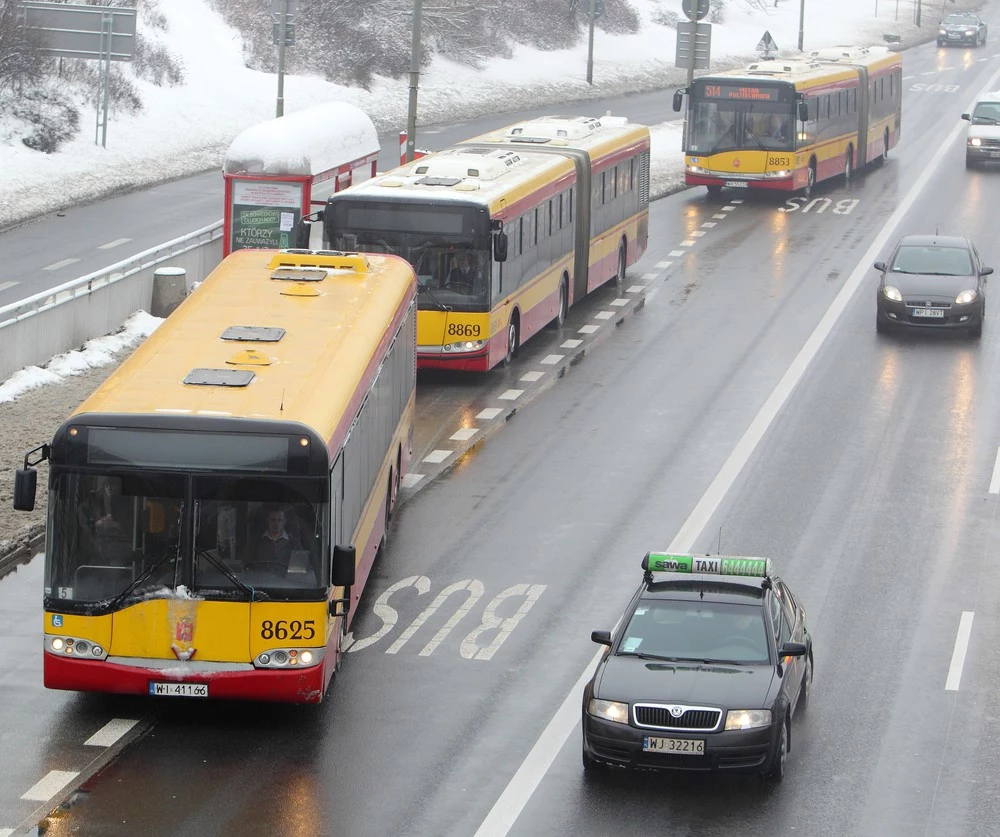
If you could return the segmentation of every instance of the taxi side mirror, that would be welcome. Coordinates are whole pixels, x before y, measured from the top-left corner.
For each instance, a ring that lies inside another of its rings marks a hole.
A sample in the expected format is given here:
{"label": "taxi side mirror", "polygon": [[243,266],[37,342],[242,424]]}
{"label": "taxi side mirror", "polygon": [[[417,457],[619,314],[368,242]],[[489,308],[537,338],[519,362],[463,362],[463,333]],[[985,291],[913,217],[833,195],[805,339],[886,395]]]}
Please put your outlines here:
{"label": "taxi side mirror", "polygon": [[971,121],[971,114],[969,113],[963,113],[962,112],[961,117],[962,120]]}
{"label": "taxi side mirror", "polygon": [[806,655],[806,648],[805,643],[789,641],[783,644],[779,651],[779,657],[784,657],[788,656],[793,657],[801,657]]}
{"label": "taxi side mirror", "polygon": [[984,267],[980,269],[980,276],[985,277],[993,274],[994,270],[992,267]]}
{"label": "taxi side mirror", "polygon": [[887,267],[885,262],[881,261],[877,261],[873,265],[875,269],[881,272],[886,272]]}
{"label": "taxi side mirror", "polygon": [[593,642],[610,647],[612,643],[610,631],[604,630],[597,630],[592,631],[591,638]]}

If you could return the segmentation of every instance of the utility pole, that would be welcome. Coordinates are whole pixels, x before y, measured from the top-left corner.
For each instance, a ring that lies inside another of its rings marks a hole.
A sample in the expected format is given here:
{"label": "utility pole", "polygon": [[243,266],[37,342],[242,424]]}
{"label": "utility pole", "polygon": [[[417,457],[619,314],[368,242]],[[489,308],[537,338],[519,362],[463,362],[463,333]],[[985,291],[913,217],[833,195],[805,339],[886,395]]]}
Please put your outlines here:
{"label": "utility pole", "polygon": [[800,0],[800,10],[798,34],[798,50],[803,52],[804,38],[804,18],[805,0]]}
{"label": "utility pole", "polygon": [[586,79],[588,84],[593,85],[593,57],[594,47],[595,19],[597,15],[597,0],[589,0],[589,25],[588,48],[587,73]]}
{"label": "utility pole", "polygon": [[408,114],[407,121],[406,162],[410,162],[414,159],[416,140],[416,119],[418,86],[420,65],[420,33],[422,9],[422,0],[414,0],[409,87]]}
{"label": "utility pole", "polygon": [[284,97],[283,92],[285,61],[287,14],[287,6],[288,0],[279,0],[278,43],[278,81],[276,107],[276,117],[283,116]]}

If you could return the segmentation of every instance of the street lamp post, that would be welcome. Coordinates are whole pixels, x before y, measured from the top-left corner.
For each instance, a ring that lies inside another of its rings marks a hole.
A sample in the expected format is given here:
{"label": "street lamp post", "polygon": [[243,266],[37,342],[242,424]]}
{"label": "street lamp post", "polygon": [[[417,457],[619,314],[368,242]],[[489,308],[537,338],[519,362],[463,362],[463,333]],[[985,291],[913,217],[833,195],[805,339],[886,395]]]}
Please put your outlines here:
{"label": "street lamp post", "polygon": [[800,0],[800,10],[798,34],[798,50],[803,52],[804,38],[804,18],[805,0]]}
{"label": "street lamp post", "polygon": [[420,64],[420,34],[422,7],[422,0],[415,0],[414,5],[409,86],[408,114],[407,119],[406,162],[410,162],[414,159],[416,140],[416,122],[417,98]]}

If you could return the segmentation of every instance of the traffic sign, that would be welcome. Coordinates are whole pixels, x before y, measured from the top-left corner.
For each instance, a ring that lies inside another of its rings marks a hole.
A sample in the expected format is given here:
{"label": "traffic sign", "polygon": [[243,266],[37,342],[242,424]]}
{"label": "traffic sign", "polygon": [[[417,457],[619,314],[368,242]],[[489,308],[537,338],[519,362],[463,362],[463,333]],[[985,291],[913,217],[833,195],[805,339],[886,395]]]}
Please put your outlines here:
{"label": "traffic sign", "polygon": [[685,15],[690,21],[699,21],[705,18],[709,14],[710,8],[710,0],[682,0],[682,8]]}
{"label": "traffic sign", "polygon": [[777,51],[778,47],[769,31],[766,31],[755,48],[757,52],[764,52],[766,55],[773,51]]}
{"label": "traffic sign", "polygon": [[701,23],[678,21],[675,58],[675,66],[680,69],[706,69],[710,67],[711,33],[712,25],[707,23]]}

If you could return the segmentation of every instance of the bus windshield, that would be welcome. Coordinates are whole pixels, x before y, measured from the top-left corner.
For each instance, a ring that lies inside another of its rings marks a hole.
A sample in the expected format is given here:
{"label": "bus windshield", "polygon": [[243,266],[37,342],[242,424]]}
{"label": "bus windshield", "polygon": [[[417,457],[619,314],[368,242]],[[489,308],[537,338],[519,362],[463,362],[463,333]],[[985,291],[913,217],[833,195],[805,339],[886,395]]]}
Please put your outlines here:
{"label": "bus windshield", "polygon": [[46,598],[111,609],[138,599],[175,596],[182,588],[197,598],[218,599],[312,600],[325,597],[328,545],[323,533],[329,531],[324,480],[282,477],[200,476],[146,472],[98,474],[59,469],[53,478],[49,496],[51,529],[47,545]]}
{"label": "bus windshield", "polygon": [[791,104],[783,102],[754,102],[694,99],[691,104],[691,112],[689,117],[687,153],[707,155],[723,151],[748,150],[793,150],[794,124]]}
{"label": "bus windshield", "polygon": [[462,206],[448,207],[379,201],[354,201],[334,198],[325,210],[325,232],[331,248],[335,250],[393,254],[404,258],[413,266],[418,278],[418,308],[422,310],[489,311],[490,307],[490,282],[491,260],[488,216],[484,208]]}

